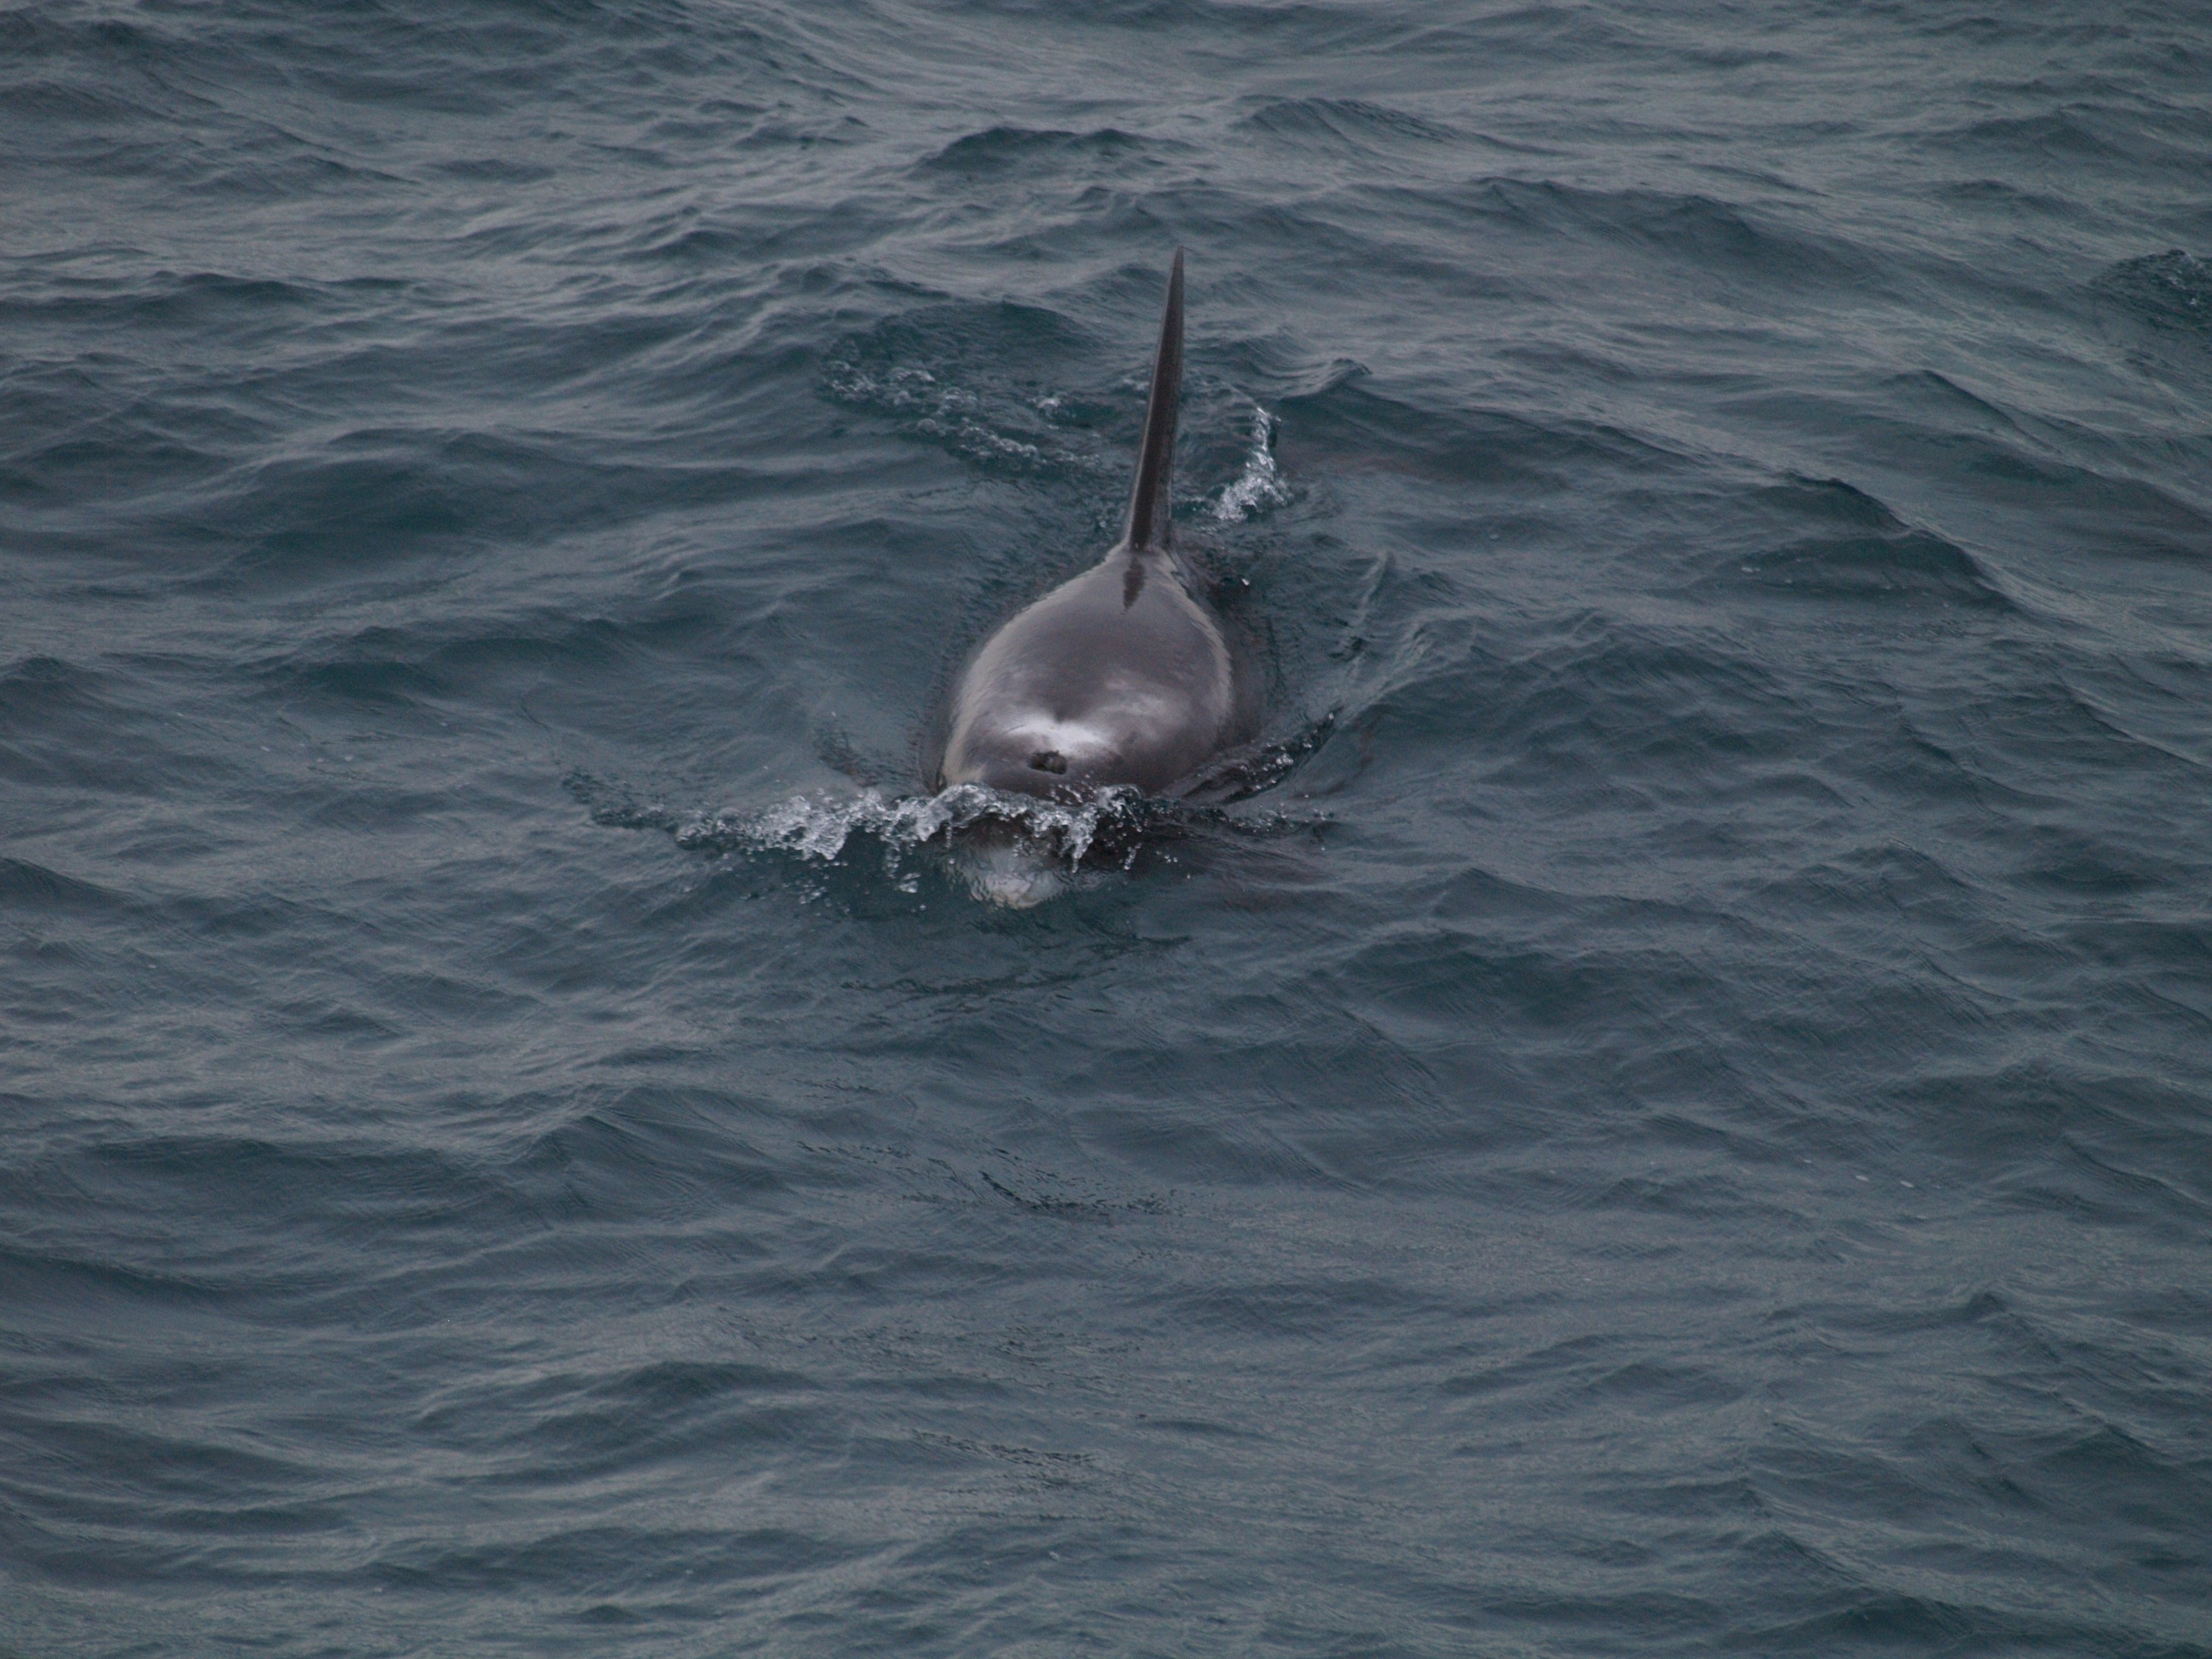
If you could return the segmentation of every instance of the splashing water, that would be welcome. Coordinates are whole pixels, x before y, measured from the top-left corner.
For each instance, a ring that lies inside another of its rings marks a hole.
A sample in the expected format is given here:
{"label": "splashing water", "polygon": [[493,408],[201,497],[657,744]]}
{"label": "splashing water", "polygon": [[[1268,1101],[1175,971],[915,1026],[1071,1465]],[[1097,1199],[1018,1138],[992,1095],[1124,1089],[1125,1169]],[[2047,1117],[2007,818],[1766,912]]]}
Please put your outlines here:
{"label": "splashing water", "polygon": [[1241,473],[1224,489],[1213,511],[1216,520],[1230,523],[1250,518],[1269,507],[1284,504],[1291,499],[1291,492],[1281,476],[1273,452],[1273,418],[1266,409],[1254,405],[1252,447]]}
{"label": "splashing water", "polygon": [[564,784],[604,826],[665,832],[687,851],[738,854],[786,854],[817,866],[843,864],[855,839],[879,846],[884,871],[898,891],[918,892],[918,874],[906,861],[934,844],[949,854],[954,869],[976,899],[1009,908],[1029,908],[1088,882],[1105,865],[1133,872],[1145,844],[1198,834],[1257,840],[1317,833],[1330,822],[1328,812],[1229,814],[1226,805],[1279,786],[1317,749],[1336,722],[1334,710],[1283,738],[1227,754],[1194,776],[1180,799],[1152,799],[1128,787],[1112,787],[1080,804],[1060,804],[961,783],[933,795],[889,795],[871,787],[854,795],[797,794],[760,810],[688,813],[579,769],[569,772]]}
{"label": "splashing water", "polygon": [[[1134,858],[1135,836],[1146,816],[1142,799],[1131,790],[1111,790],[1079,805],[1063,805],[963,784],[931,796],[889,797],[873,788],[844,798],[799,794],[757,811],[683,817],[660,805],[640,807],[626,799],[599,799],[592,814],[599,822],[665,830],[687,850],[794,854],[808,864],[842,863],[855,838],[879,844],[885,872],[902,891],[916,890],[904,860],[933,842],[950,848],[958,872],[978,900],[1015,908],[1030,908],[1077,885],[1083,860],[1100,847],[1102,831]],[[579,775],[571,785],[587,796],[599,793],[600,786]]]}
{"label": "splashing water", "polygon": [[1133,790],[1111,789],[1079,805],[1065,805],[959,783],[933,796],[887,797],[872,787],[846,799],[800,794],[757,812],[696,820],[676,831],[679,845],[737,848],[750,851],[787,850],[811,860],[835,860],[855,834],[876,839],[896,852],[908,852],[943,836],[989,824],[1007,824],[1039,841],[1048,841],[1069,864],[1079,862],[1091,850],[1103,823],[1129,817],[1139,799]]}

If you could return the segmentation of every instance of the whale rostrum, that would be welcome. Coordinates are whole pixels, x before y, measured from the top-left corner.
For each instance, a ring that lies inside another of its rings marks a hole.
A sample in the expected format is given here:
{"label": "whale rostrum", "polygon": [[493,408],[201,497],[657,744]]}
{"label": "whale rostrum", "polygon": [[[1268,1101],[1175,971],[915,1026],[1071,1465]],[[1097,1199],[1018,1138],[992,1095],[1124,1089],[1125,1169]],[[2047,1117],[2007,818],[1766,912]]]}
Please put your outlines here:
{"label": "whale rostrum", "polygon": [[1182,365],[1183,253],[1176,251],[1169,283],[1125,535],[1097,564],[1029,605],[985,641],[956,678],[939,725],[944,744],[927,781],[937,789],[965,783],[1064,802],[1079,801],[1118,785],[1155,795],[1173,793],[1215,755],[1254,736],[1258,714],[1249,677],[1218,617],[1172,544],[1172,471]]}

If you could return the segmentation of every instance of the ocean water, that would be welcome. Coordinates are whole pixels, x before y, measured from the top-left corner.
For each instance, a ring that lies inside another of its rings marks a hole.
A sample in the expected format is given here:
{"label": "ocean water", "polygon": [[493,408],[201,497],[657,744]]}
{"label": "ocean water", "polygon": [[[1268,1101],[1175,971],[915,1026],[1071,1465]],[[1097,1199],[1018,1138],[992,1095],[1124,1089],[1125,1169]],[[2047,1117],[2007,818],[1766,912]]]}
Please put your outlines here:
{"label": "ocean water", "polygon": [[[1036,0],[34,1],[0,13],[0,1655],[2212,1655],[2212,17],[2199,5]],[[1224,801],[1109,813],[1054,897],[1023,911],[977,900],[915,756],[945,677],[997,618],[1097,556],[1122,511],[1165,267],[1180,245],[1191,274],[1177,519],[1265,654],[1267,762]]]}

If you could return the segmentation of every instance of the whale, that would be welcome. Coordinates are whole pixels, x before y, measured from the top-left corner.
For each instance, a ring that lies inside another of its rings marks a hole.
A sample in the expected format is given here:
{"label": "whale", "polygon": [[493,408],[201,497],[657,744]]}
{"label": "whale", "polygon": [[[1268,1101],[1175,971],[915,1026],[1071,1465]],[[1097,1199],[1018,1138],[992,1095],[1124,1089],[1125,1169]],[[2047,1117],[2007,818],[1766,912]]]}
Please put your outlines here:
{"label": "whale", "polygon": [[[1124,533],[1094,565],[1033,601],[995,629],[969,656],[952,682],[933,730],[939,735],[924,781],[939,791],[965,784],[1073,806],[1117,788],[1172,798],[1194,785],[1210,760],[1255,738],[1260,719],[1255,678],[1198,569],[1176,550],[1172,526],[1173,464],[1183,362],[1184,258],[1178,247],[1171,267]],[[1007,902],[1009,889],[993,882],[991,896]]]}

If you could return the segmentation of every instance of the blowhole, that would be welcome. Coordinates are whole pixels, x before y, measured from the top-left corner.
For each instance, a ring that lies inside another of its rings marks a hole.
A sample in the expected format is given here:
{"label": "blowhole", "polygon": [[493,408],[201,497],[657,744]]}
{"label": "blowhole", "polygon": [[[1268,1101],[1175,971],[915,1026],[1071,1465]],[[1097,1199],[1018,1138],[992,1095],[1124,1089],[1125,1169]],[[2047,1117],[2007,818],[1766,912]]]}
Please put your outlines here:
{"label": "blowhole", "polygon": [[1047,749],[1038,750],[1030,757],[1029,764],[1031,769],[1054,775],[1064,775],[1069,767],[1066,757],[1057,750]]}

